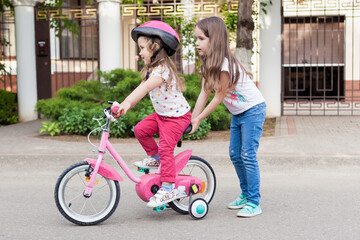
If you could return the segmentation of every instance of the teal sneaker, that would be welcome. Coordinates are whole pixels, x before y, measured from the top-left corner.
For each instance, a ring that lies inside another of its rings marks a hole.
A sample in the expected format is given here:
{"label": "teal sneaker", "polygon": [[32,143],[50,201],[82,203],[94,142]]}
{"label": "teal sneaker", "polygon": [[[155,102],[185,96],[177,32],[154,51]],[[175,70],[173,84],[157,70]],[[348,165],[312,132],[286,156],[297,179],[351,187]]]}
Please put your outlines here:
{"label": "teal sneaker", "polygon": [[253,217],[262,213],[262,211],[260,207],[260,205],[252,204],[254,203],[247,202],[244,207],[240,210],[238,211],[237,216],[242,217]]}
{"label": "teal sneaker", "polygon": [[231,209],[239,209],[244,207],[247,202],[247,200],[245,196],[246,195],[240,194],[237,199],[236,199],[232,202],[228,204],[228,208]]}

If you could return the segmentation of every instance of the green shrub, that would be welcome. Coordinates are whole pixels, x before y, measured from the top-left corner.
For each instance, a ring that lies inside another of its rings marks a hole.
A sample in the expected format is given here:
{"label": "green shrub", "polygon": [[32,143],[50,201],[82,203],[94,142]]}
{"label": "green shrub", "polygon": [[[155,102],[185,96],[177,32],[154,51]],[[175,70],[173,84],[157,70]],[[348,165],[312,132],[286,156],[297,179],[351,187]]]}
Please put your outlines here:
{"label": "green shrub", "polygon": [[[85,134],[98,127],[98,123],[92,120],[93,117],[100,118],[104,107],[108,106],[107,101],[116,101],[121,102],[140,84],[141,80],[140,73],[130,70],[116,69],[109,72],[97,71],[103,83],[97,80],[85,81],[80,81],[70,88],[64,88],[57,91],[57,98],[43,100],[39,100],[36,105],[36,109],[42,116],[59,123],[59,127],[62,133],[75,134]],[[133,131],[134,126],[145,117],[154,112],[150,98],[146,95],[141,101],[128,112],[125,117],[118,118],[118,123],[111,124],[111,135],[115,137],[125,137],[134,136]],[[229,128],[231,115],[222,103],[220,106],[203,121],[195,134],[186,136],[185,139],[200,139],[206,136],[210,129],[217,130],[221,130]],[[193,109],[201,89],[201,77],[195,73],[190,75],[182,75],[185,79],[187,89],[183,94]],[[103,119],[101,123],[105,123]]]}
{"label": "green shrub", "polygon": [[57,120],[58,118],[64,114],[64,110],[67,109],[71,109],[77,107],[77,108],[86,110],[87,109],[101,108],[101,104],[93,102],[72,100],[61,98],[52,98],[50,99],[43,99],[38,101],[36,105],[36,111],[42,115],[42,117],[44,117],[53,120]]}
{"label": "green shrub", "polygon": [[[192,107],[194,107],[198,96],[200,94],[201,88],[201,78],[199,75],[195,74],[191,74],[189,75],[182,75],[180,76],[184,77],[186,85],[186,91],[183,93],[185,97],[187,100]],[[193,102],[193,105],[191,104],[190,103],[191,102]]]}
{"label": "green shrub", "polygon": [[73,100],[83,100],[83,97],[79,91],[73,88],[62,88],[56,92],[56,94],[59,98]]}
{"label": "green shrub", "polygon": [[223,103],[221,103],[207,118],[209,123],[210,123],[212,131],[213,130],[225,130],[230,128],[231,121],[232,115],[227,109]]}
{"label": "green shrub", "polygon": [[61,132],[68,134],[77,134],[84,135],[87,133],[88,129],[88,118],[85,110],[74,107],[76,108],[68,109],[64,109],[64,111],[63,115],[59,117],[59,121]]}
{"label": "green shrub", "polygon": [[40,133],[47,132],[52,136],[57,135],[55,134],[60,134],[61,130],[59,128],[59,123],[57,122],[42,122],[43,127],[39,129],[39,131]]}
{"label": "green shrub", "polygon": [[106,98],[115,100],[119,102],[121,102],[138,86],[141,82],[141,78],[139,73],[133,72],[131,70],[129,76],[123,77],[123,80],[118,82],[117,83],[109,92],[106,97]]}
{"label": "green shrub", "polygon": [[119,138],[124,137],[128,137],[133,136],[133,132],[131,131],[129,131],[128,127],[126,123],[127,123],[127,116],[123,116],[119,118],[117,122],[113,123],[112,122],[111,129],[111,136],[114,137]]}
{"label": "green shrub", "polygon": [[[140,73],[139,72],[135,72],[130,69],[124,70],[126,69],[115,69],[108,72],[100,71],[100,69],[97,73],[100,78],[103,82],[107,83],[110,88],[115,87],[117,86],[119,82],[123,82],[126,78],[140,82],[138,81],[140,80],[141,81]],[[137,84],[135,87],[139,84],[137,82]]]}
{"label": "green shrub", "polygon": [[16,99],[16,94],[0,89],[0,125],[4,125],[13,124],[18,122],[17,106]]}

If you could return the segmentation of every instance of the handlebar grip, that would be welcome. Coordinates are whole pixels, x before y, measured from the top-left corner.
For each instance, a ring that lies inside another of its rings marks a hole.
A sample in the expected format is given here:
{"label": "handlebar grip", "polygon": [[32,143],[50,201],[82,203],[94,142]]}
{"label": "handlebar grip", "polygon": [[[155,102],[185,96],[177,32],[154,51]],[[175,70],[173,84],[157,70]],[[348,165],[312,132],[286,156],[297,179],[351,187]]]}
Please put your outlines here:
{"label": "handlebar grip", "polygon": [[191,123],[186,129],[183,134],[187,134],[191,132],[192,128],[192,127]]}
{"label": "handlebar grip", "polygon": [[[111,106],[110,110],[111,110],[112,113],[116,113],[117,115],[119,107],[120,106]],[[115,117],[115,116],[113,117],[118,118],[120,117]]]}

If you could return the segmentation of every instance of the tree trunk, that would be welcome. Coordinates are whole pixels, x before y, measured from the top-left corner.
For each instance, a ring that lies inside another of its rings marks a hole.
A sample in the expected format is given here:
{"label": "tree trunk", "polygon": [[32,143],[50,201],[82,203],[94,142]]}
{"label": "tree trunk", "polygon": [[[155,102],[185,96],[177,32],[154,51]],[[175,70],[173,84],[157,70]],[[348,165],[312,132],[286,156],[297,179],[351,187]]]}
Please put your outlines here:
{"label": "tree trunk", "polygon": [[238,5],[237,31],[237,38],[235,56],[239,61],[243,65],[247,71],[251,72],[251,62],[253,43],[252,35],[254,28],[254,23],[252,17],[252,12],[253,0],[239,0]]}

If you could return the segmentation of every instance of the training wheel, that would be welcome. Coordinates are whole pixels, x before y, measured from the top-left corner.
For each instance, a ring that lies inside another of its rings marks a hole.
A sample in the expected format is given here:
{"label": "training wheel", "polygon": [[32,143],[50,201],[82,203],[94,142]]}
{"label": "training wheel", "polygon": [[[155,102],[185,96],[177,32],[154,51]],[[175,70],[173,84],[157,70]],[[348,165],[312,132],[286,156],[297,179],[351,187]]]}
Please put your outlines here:
{"label": "training wheel", "polygon": [[197,199],[196,199],[190,204],[189,208],[189,212],[192,218],[193,217],[195,219],[201,219],[205,217],[208,212],[208,204],[204,199],[200,198]]}

